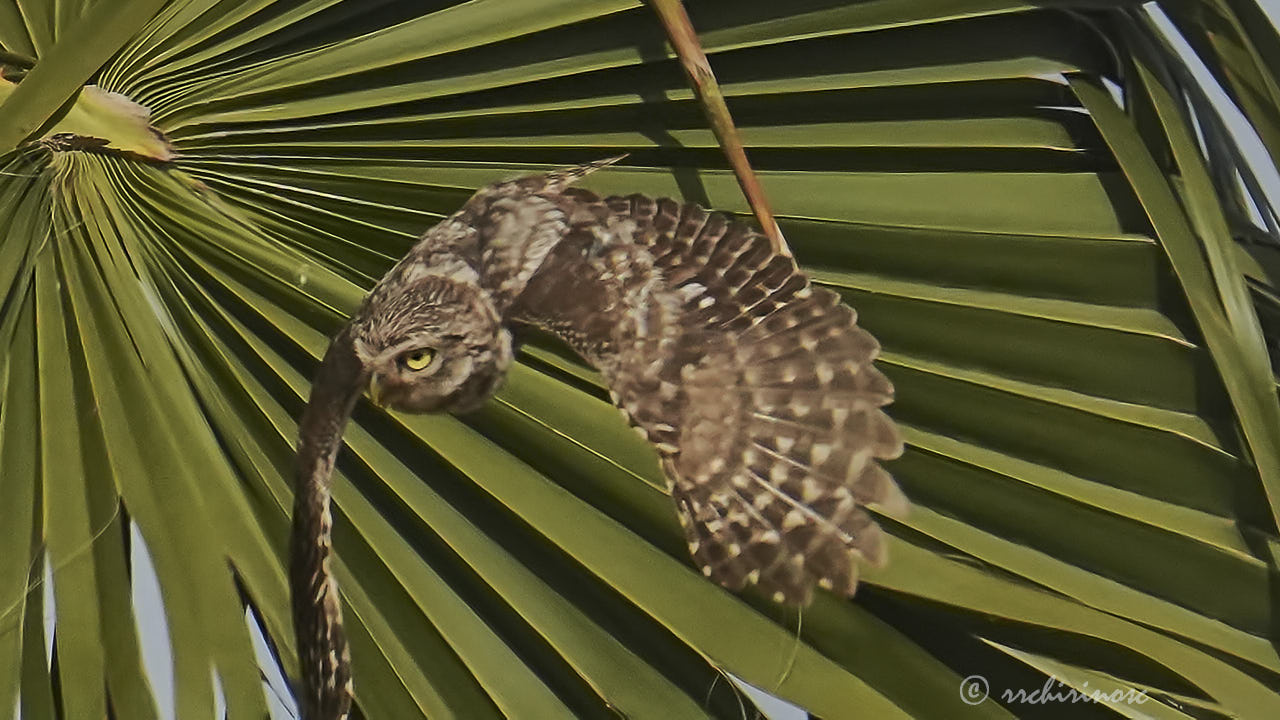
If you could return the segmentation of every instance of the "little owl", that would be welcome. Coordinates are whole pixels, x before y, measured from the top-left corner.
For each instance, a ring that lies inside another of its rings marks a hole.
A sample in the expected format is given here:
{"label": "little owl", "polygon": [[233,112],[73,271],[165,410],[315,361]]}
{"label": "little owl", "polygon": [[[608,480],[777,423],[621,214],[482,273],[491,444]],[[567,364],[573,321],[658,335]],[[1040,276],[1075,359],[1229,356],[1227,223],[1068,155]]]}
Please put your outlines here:
{"label": "little owl", "polygon": [[877,566],[886,560],[882,532],[863,506],[873,504],[886,513],[904,512],[907,502],[878,460],[896,458],[904,449],[899,433],[882,409],[893,399],[893,386],[872,364],[880,348],[833,291],[813,286],[789,256],[774,252],[766,236],[696,205],[638,195],[603,198],[569,185],[608,161],[500,183],[479,190],[460,210],[429,230],[374,288],[325,353],[300,422],[290,581],[303,682],[301,698],[305,720],[345,719],[351,702],[350,669],[337,589],[330,568],[330,477],[346,420],[366,388],[375,403],[406,412],[465,411],[483,404],[501,384],[513,358],[512,325],[537,327],[558,336],[600,373],[617,408],[656,449],[694,562],[709,579],[736,591],[751,583],[778,602],[801,606],[809,601],[815,584],[846,597],[854,594],[859,560]]}

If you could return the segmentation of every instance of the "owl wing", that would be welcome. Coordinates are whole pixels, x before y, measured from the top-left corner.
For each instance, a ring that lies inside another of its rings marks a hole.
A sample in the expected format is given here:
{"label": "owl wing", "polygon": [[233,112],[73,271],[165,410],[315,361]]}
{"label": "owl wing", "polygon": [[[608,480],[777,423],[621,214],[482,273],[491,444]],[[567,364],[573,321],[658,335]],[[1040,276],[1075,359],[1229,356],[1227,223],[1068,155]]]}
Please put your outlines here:
{"label": "owl wing", "polygon": [[884,536],[865,506],[875,504],[890,514],[905,511],[906,500],[879,461],[900,456],[903,440],[882,408],[893,400],[893,386],[873,364],[880,347],[833,291],[813,286],[790,257],[774,254],[767,239],[747,226],[696,206],[638,195],[601,199],[586,190],[568,189],[558,200],[575,222],[522,299],[524,318],[564,337],[603,374],[616,405],[657,447],[694,560],[708,577],[733,590],[752,582],[778,602],[806,604],[816,583],[847,596],[855,592],[858,562],[884,563]]}
{"label": "owl wing", "polygon": [[342,442],[343,430],[368,377],[353,348],[349,325],[331,342],[313,382],[308,402],[299,422],[296,480],[291,530],[289,578],[293,617],[302,681],[296,692],[304,718],[347,719],[352,701],[350,660],[337,586],[330,569],[332,552],[330,499],[333,467]]}
{"label": "owl wing", "polygon": [[679,319],[685,346],[707,350],[694,362],[692,353],[674,355],[688,400],[679,422],[679,452],[664,459],[692,553],[705,574],[734,590],[750,582],[778,601],[806,604],[814,583],[848,596],[855,591],[859,559],[877,566],[886,561],[883,534],[864,506],[874,504],[891,513],[906,511],[906,499],[878,461],[899,457],[904,447],[899,433],[882,408],[893,400],[893,386],[873,364],[880,348],[876,340],[856,324],[856,313],[828,289],[814,287],[790,257],[774,253],[767,238],[747,226],[697,206],[633,196],[606,200],[613,212],[637,219],[636,241],[647,248],[666,281],[683,302]]}

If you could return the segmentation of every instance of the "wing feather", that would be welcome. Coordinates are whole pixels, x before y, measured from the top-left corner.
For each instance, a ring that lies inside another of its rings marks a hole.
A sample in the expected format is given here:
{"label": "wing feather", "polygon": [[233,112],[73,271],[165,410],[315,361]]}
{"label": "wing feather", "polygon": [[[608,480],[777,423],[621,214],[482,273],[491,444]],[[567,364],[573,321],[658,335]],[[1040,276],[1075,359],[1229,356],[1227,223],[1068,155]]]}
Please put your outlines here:
{"label": "wing feather", "polygon": [[670,361],[679,365],[685,405],[679,409],[677,452],[664,461],[695,560],[711,578],[735,590],[750,582],[777,600],[797,604],[808,602],[815,582],[848,596],[856,588],[858,561],[878,565],[885,561],[884,535],[865,506],[873,504],[890,513],[905,512],[907,501],[879,461],[897,457],[902,451],[901,436],[882,408],[893,400],[893,386],[873,364],[880,346],[856,321],[856,315],[833,291],[813,286],[791,258],[774,254],[766,238],[746,226],[698,207],[636,196],[605,199],[605,206],[636,221],[635,241],[650,252],[680,304],[681,347],[696,348],[700,360],[690,364],[691,351]]}
{"label": "wing feather", "polygon": [[906,499],[880,463],[902,453],[902,438],[883,408],[893,400],[893,385],[873,364],[881,348],[835,292],[814,286],[790,257],[774,254],[767,239],[747,226],[694,205],[636,195],[602,198],[582,189],[542,190],[517,202],[524,209],[553,205],[561,239],[548,249],[512,304],[508,317],[556,332],[602,373],[616,405],[657,447],[695,562],[714,580],[735,590],[751,583],[780,601],[799,604],[809,601],[815,583],[849,596],[856,586],[859,562],[879,564],[885,561],[885,537],[866,506],[897,513],[906,509]]}
{"label": "wing feather", "polygon": [[342,443],[342,432],[368,379],[356,353],[347,327],[334,339],[321,362],[306,407],[300,419],[289,572],[293,616],[302,680],[299,696],[303,718],[344,720],[348,715],[352,700],[350,658],[336,582],[331,571],[332,542],[331,487],[333,466]]}

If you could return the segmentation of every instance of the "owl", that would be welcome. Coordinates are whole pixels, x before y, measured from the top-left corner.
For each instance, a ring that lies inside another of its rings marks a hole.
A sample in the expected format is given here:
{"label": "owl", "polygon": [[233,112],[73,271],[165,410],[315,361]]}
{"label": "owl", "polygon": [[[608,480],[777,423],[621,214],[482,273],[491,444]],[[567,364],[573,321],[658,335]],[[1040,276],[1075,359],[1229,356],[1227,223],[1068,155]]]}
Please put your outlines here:
{"label": "owl", "polygon": [[300,422],[290,581],[303,681],[301,697],[304,720],[345,719],[352,699],[349,663],[337,589],[330,568],[330,474],[352,406],[366,391],[374,403],[405,412],[465,412],[482,404],[498,389],[514,356],[512,327],[533,326],[558,336],[600,373],[623,417],[655,448],[694,563],[706,577],[733,591],[752,585],[781,604],[806,605],[816,585],[846,597],[854,594],[860,562],[878,566],[885,561],[884,536],[865,505],[890,514],[905,512],[907,501],[878,461],[895,458],[904,450],[900,434],[883,409],[893,398],[893,386],[873,364],[880,347],[835,292],[814,286],[789,256],[775,252],[768,239],[746,225],[694,205],[636,195],[602,198],[571,183],[615,159],[504,182],[481,189],[457,212],[429,230],[372,290],[326,351]]}

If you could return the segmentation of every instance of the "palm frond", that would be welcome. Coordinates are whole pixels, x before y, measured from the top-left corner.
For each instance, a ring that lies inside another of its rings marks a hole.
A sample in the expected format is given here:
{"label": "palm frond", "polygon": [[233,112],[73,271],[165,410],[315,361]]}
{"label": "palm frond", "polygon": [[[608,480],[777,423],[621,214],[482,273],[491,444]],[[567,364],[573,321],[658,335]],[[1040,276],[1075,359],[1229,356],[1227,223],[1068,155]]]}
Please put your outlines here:
{"label": "palm frond", "polygon": [[[1274,717],[1280,709],[1275,613],[1280,505],[1280,405],[1268,352],[1278,348],[1274,237],[1250,223],[1252,182],[1183,62],[1136,2],[743,0],[687,3],[726,105],[793,252],[815,279],[841,293],[882,343],[909,449],[891,468],[917,507],[891,529],[890,567],[870,575],[854,603],[823,594],[801,615],[711,586],[691,567],[654,458],[611,408],[598,378],[555,342],[532,341],[497,399],[469,417],[406,417],[359,406],[338,466],[336,544],[353,645],[358,703],[365,717],[738,717],[752,707],[721,674],[727,672],[823,717],[1014,717],[1032,712],[999,692],[1045,684],[1143,691],[1149,702],[1073,706],[1095,716]],[[593,190],[679,196],[743,215],[752,212],[651,7],[631,0],[77,2],[0,2],[0,46],[37,59],[0,108],[0,250],[0,709],[21,705],[23,717],[165,717],[140,666],[128,529],[136,525],[157,568],[173,653],[178,718],[210,717],[221,693],[229,718],[264,718],[267,705],[244,607],[249,604],[294,676],[283,568],[295,421],[329,334],[419,233],[491,180],[626,152],[627,161],[590,176]],[[1275,31],[1251,0],[1190,0],[1160,4],[1276,155]],[[56,150],[30,141],[89,82],[144,105],[179,157],[164,165],[109,151]],[[53,662],[46,661],[42,581],[48,566],[54,591]],[[972,674],[990,680],[991,699],[970,705],[957,692]]]}

